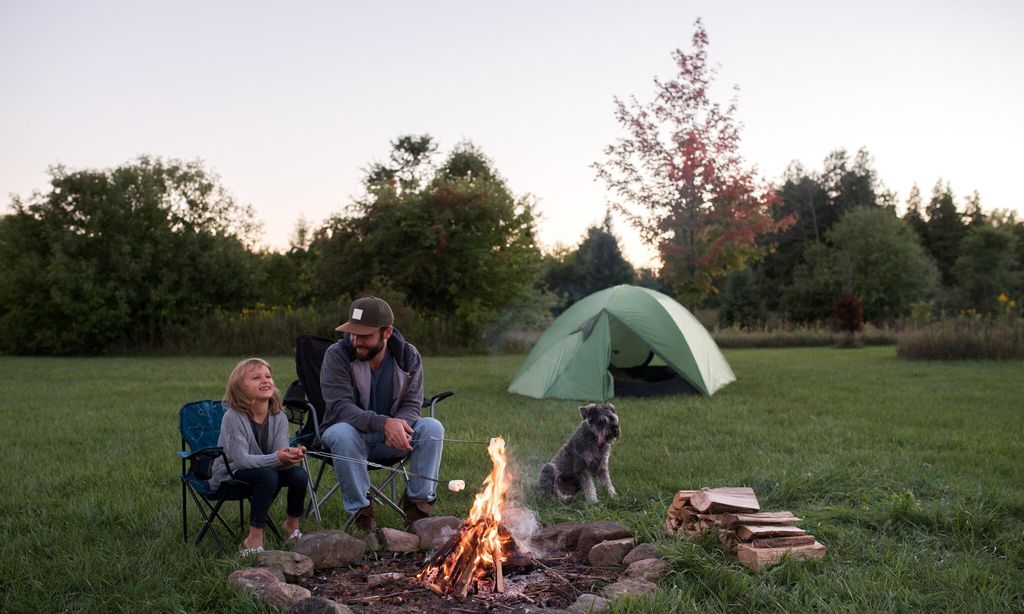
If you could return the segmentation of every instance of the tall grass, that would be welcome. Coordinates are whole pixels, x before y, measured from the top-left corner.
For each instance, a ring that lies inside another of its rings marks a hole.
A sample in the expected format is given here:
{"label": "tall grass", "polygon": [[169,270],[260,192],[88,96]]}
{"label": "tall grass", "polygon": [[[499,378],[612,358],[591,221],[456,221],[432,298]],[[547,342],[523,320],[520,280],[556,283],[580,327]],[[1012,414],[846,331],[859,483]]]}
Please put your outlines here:
{"label": "tall grass", "polygon": [[[716,329],[712,331],[712,336],[720,348],[756,348],[823,347],[844,345],[850,337],[849,333],[835,331],[829,328],[818,326],[793,326],[772,329],[752,330],[745,330],[737,328]],[[889,330],[869,326],[851,336],[855,346],[873,346],[894,345],[896,341],[896,334]]]}
{"label": "tall grass", "polygon": [[[516,502],[533,508],[544,525],[563,520],[615,519],[659,546],[672,567],[657,592],[623,604],[617,609],[630,612],[879,611],[1022,611],[1024,605],[1024,439],[1022,362],[914,362],[898,360],[892,347],[850,350],[810,349],[725,351],[738,379],[713,397],[616,399],[625,437],[612,453],[611,472],[621,496],[595,505],[558,503],[537,496],[532,486],[540,466],[553,456],[579,418],[575,401],[532,400],[503,392],[522,356],[427,357],[427,393],[449,388],[457,393],[438,408],[450,436],[468,440],[504,434],[512,457]],[[233,557],[221,558],[209,541],[196,548],[181,543],[176,418],[178,407],[190,400],[219,397],[236,356],[218,358],[0,358],[0,426],[6,443],[0,450],[0,612],[187,611],[260,612],[247,597],[227,589],[224,577],[242,564]],[[715,544],[665,538],[660,527],[675,490],[704,486],[747,485],[754,487],[765,510],[792,510],[830,550],[824,562],[787,562],[760,574],[744,569]],[[490,465],[480,445],[446,444],[441,477],[468,480],[467,491],[441,494],[436,511],[463,517]],[[270,357],[281,388],[288,384],[291,356]],[[324,526],[339,527],[345,516],[336,499],[325,508]],[[394,516],[380,513],[385,526],[398,526]],[[285,512],[279,500],[270,512],[278,518]]]}
{"label": "tall grass", "polygon": [[995,321],[959,319],[938,322],[902,332],[898,336],[897,352],[900,357],[915,360],[1024,360],[1024,320],[1012,321]]}

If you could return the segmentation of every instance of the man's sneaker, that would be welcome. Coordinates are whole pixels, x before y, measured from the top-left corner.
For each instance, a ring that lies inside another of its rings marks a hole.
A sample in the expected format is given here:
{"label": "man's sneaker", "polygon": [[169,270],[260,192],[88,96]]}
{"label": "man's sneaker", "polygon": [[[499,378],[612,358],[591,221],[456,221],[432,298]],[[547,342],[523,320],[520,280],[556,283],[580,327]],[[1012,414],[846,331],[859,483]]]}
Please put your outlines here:
{"label": "man's sneaker", "polygon": [[402,501],[402,507],[406,517],[406,523],[407,527],[411,527],[414,522],[421,519],[431,517],[433,508],[432,503],[424,501],[412,501],[407,494],[403,494]]}
{"label": "man's sneaker", "polygon": [[354,526],[365,533],[370,534],[376,530],[376,524],[374,518],[375,512],[373,503],[371,501],[371,504],[363,508],[356,513],[354,522]]}

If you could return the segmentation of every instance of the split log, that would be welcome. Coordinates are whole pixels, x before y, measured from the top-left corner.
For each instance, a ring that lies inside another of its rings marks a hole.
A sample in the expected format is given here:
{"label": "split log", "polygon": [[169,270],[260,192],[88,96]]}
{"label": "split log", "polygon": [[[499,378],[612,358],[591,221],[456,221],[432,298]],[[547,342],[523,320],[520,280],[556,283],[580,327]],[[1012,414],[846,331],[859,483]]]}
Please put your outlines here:
{"label": "split log", "polygon": [[670,511],[679,510],[687,504],[691,496],[698,491],[692,490],[681,490],[676,493],[672,502],[669,507]]}
{"label": "split log", "polygon": [[721,519],[726,527],[731,528],[741,524],[746,525],[795,525],[803,520],[788,511],[781,512],[762,512],[751,514],[729,513],[721,515]]}
{"label": "split log", "polygon": [[786,525],[738,525],[735,530],[738,537],[745,542],[755,539],[771,537],[785,537],[806,534],[806,531],[797,527]]}
{"label": "split log", "polygon": [[772,548],[797,546],[813,544],[817,539],[812,535],[802,535],[800,536],[782,537],[772,538],[756,539],[749,543],[755,548]]}
{"label": "split log", "polygon": [[719,513],[736,512],[743,513],[758,512],[760,508],[757,498],[753,490],[748,487],[735,488],[729,487],[728,488],[702,489],[693,494],[689,499],[689,503],[698,513]]}
{"label": "split log", "polygon": [[823,558],[826,550],[825,546],[816,541],[812,544],[788,547],[772,548],[756,548],[748,544],[740,544],[737,549],[737,558],[740,563],[756,571],[760,570],[767,566],[778,562],[785,556],[801,559],[819,559]]}

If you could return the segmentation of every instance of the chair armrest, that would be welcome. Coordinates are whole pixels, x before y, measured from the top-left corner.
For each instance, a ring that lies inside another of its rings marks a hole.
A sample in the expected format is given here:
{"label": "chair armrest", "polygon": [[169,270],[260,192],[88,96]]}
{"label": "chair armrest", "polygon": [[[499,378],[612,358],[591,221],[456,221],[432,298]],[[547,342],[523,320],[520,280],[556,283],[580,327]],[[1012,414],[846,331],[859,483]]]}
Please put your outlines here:
{"label": "chair armrest", "polygon": [[436,405],[440,402],[454,395],[455,393],[451,391],[444,391],[424,401],[422,405],[423,408],[429,408],[429,416],[432,418],[437,417],[435,416],[436,410]]}
{"label": "chair armrest", "polygon": [[212,447],[189,451],[179,451],[178,455],[181,459],[190,461],[195,460],[207,460],[216,458],[224,453],[222,447]]}

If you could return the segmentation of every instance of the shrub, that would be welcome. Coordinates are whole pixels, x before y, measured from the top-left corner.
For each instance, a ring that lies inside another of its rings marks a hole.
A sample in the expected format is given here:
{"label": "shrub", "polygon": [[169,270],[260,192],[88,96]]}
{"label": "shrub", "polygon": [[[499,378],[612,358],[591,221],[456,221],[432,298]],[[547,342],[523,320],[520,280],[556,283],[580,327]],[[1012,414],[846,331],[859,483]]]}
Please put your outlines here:
{"label": "shrub", "polygon": [[833,313],[834,325],[836,330],[851,333],[862,330],[864,326],[863,311],[863,304],[859,297],[853,293],[844,293],[834,302]]}

